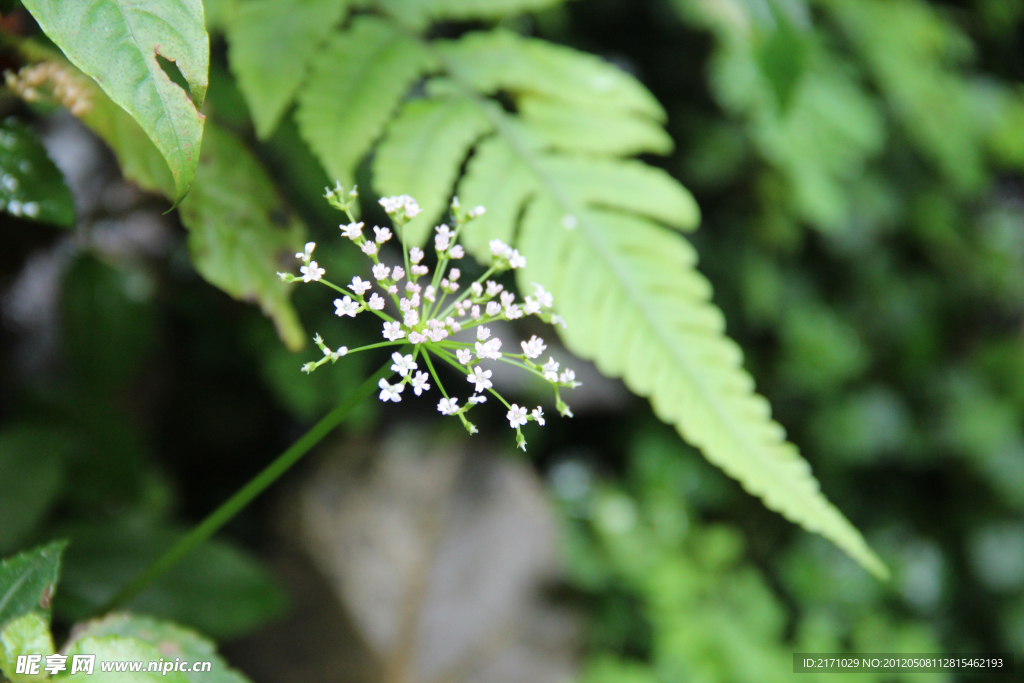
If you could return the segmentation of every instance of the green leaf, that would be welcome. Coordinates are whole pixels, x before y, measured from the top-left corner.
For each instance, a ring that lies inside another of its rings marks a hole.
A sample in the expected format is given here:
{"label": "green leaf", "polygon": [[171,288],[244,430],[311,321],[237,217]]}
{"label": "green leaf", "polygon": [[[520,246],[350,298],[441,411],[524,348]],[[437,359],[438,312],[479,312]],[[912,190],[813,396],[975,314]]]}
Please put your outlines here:
{"label": "green leaf", "polygon": [[477,140],[492,129],[492,124],[475,103],[464,97],[439,97],[412,101],[402,108],[401,112],[391,124],[375,155],[373,168],[375,189],[383,195],[408,195],[423,199],[420,203],[423,213],[404,227],[406,238],[410,243],[421,245],[446,206],[448,198],[470,149]]}
{"label": "green leaf", "polygon": [[240,4],[227,27],[230,64],[251,111],[258,136],[264,140],[273,132],[303,82],[311,59],[334,28],[342,19],[350,0],[258,0]]}
{"label": "green leaf", "polygon": [[33,611],[49,615],[50,603],[55,591],[60,571],[61,557],[67,542],[59,541],[27,551],[0,562],[0,627],[14,619]]}
{"label": "green leaf", "polygon": [[294,264],[293,254],[301,249],[305,229],[300,220],[288,212],[266,172],[255,157],[233,134],[211,125],[208,129],[194,188],[180,207],[181,220],[189,230],[189,247],[194,265],[205,279],[234,297],[259,304],[264,313],[273,320],[281,338],[292,349],[302,348],[305,336],[296,313],[289,300],[289,287],[282,284],[275,273]]}
{"label": "green leaf", "polygon": [[37,675],[18,674],[16,665],[18,656],[31,654],[45,656],[53,654],[55,650],[49,626],[49,618],[35,610],[8,622],[0,629],[0,670],[13,683],[23,683],[48,679],[46,672],[42,671]]}
{"label": "green leaf", "polygon": [[[206,93],[209,62],[209,42],[205,27],[201,0],[84,0],[70,3],[57,0],[25,0],[24,4],[49,38],[61,48],[72,63],[95,80],[106,93],[135,119],[160,151],[175,180],[175,198],[177,202],[188,193],[199,159],[204,117],[198,112]],[[158,56],[174,63],[189,85],[191,95],[172,81],[160,63]]]}
{"label": "green leaf", "polygon": [[386,21],[366,16],[355,19],[350,29],[336,35],[315,61],[312,74],[300,96],[296,118],[302,134],[330,176],[347,186],[352,184],[354,169],[383,131],[384,125],[410,87],[433,64],[430,54],[420,42]]}
{"label": "green leaf", "polygon": [[72,444],[68,438],[48,425],[21,424],[8,426],[0,433],[0,552],[12,548],[35,528],[48,511],[58,494],[64,479],[67,457]]}
{"label": "green leaf", "polygon": [[[465,206],[483,204],[489,212],[470,228],[466,244],[480,255],[491,237],[509,239],[518,233],[518,246],[530,265],[519,272],[520,288],[526,292],[535,281],[551,290],[568,327],[560,332],[571,352],[594,361],[604,374],[621,378],[634,393],[650,399],[657,415],[769,507],[810,530],[826,536],[879,577],[887,571],[857,531],[823,495],[808,466],[771,416],[767,401],[755,393],[752,380],[742,367],[741,349],[725,336],[723,314],[710,303],[711,287],[696,269],[696,253],[686,240],[662,226],[693,229],[699,217],[693,197],[666,175],[635,161],[544,152],[551,147],[538,142],[529,124],[484,101],[480,107],[495,123],[498,134],[480,146],[457,193]],[[660,108],[647,106],[650,95],[635,81],[592,58],[502,33],[470,36],[444,47],[447,67],[456,80],[483,93],[502,91],[517,97],[540,94],[578,108],[621,116],[659,116]],[[587,88],[597,80],[601,88]]]}
{"label": "green leaf", "polygon": [[501,19],[514,14],[537,11],[561,4],[565,0],[380,0],[381,6],[398,21],[417,26],[423,25],[431,20],[449,19],[460,20],[485,19]]}
{"label": "green leaf", "polygon": [[[234,546],[220,541],[207,541],[124,607],[138,613],[145,613],[186,624],[216,638],[239,637],[280,615],[285,605],[284,596],[265,570],[250,556]],[[65,562],[60,597],[55,606],[58,616],[67,621],[76,621],[88,617],[183,535],[183,530],[136,521],[108,525],[75,525],[59,530],[72,541]]]}
{"label": "green leaf", "polygon": [[645,152],[667,154],[673,150],[674,142],[665,130],[652,119],[641,116],[623,116],[618,112],[610,112],[599,109],[585,109],[550,98],[523,96],[518,101],[518,110],[523,120],[527,122],[535,138],[547,149],[611,155],[630,155]]}
{"label": "green leaf", "polygon": [[7,118],[0,125],[0,208],[12,215],[56,224],[65,227],[73,226],[75,219],[73,199],[60,172],[49,157],[31,129],[13,118]]}
{"label": "green leaf", "polygon": [[[173,654],[173,648],[166,651],[141,639],[113,635],[105,636],[93,636],[85,635],[74,640],[63,652],[69,656],[69,663],[75,655],[90,654],[97,656],[93,673],[80,672],[73,674],[61,675],[57,680],[68,683],[156,683],[161,680],[170,683],[190,683],[190,679],[182,672],[170,671],[166,674],[161,671],[148,671],[148,663],[167,659],[168,654]],[[100,662],[120,663],[143,662],[143,670],[134,673],[128,670],[103,672],[100,666]]]}
{"label": "green leaf", "polygon": [[209,672],[180,672],[189,683],[244,683],[248,680],[238,672],[228,667],[227,663],[218,655],[214,643],[196,632],[173,623],[154,619],[150,617],[125,614],[113,614],[101,619],[76,625],[74,639],[69,645],[87,652],[86,646],[79,646],[78,642],[87,638],[100,639],[115,637],[137,641],[158,649],[164,659],[172,661],[179,658],[191,662],[210,662],[212,666]]}

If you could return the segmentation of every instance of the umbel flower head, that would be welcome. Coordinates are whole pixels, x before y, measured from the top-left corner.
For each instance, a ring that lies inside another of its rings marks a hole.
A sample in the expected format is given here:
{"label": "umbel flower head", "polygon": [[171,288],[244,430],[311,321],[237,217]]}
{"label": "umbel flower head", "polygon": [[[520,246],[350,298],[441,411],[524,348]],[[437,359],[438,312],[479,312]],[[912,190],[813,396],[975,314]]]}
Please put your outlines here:
{"label": "umbel flower head", "polygon": [[[340,225],[342,237],[351,241],[370,261],[367,273],[356,274],[343,286],[324,279],[327,271],[312,259],[316,243],[309,242],[295,257],[301,261],[300,274],[278,273],[283,282],[318,282],[342,295],[333,302],[338,317],[354,317],[367,311],[381,320],[383,341],[353,349],[342,346],[335,351],[317,334],[313,339],[324,356],[301,367],[307,374],[348,354],[389,346],[403,347],[392,352],[392,377],[379,380],[380,401],[399,403],[408,384],[416,398],[432,393],[431,379],[441,396],[436,407],[442,415],[458,417],[471,434],[478,430],[467,418],[467,413],[492,395],[508,409],[506,417],[517,436],[517,445],[525,451],[526,442],[521,430],[530,421],[545,425],[544,411],[511,404],[494,388],[488,363],[497,362],[514,366],[551,386],[559,413],[570,418],[572,413],[560,396],[560,389],[579,386],[572,369],[561,369],[554,359],[538,363],[547,347],[543,339],[535,335],[515,348],[492,334],[490,324],[533,315],[550,324],[565,324],[553,311],[553,296],[539,284],[533,283],[533,292],[520,300],[491,277],[499,273],[527,267],[525,257],[499,239],[489,241],[491,262],[483,275],[467,286],[460,283],[461,271],[452,264],[466,256],[458,238],[466,225],[486,212],[483,206],[465,212],[455,198],[451,207],[453,227],[443,224],[435,227],[432,243],[437,262],[432,275],[421,247],[407,247],[403,227],[422,211],[414,199],[406,195],[382,198],[378,201],[393,221],[393,229],[377,226],[365,232],[363,223],[355,220],[352,210],[358,195],[356,187],[347,192],[339,185],[325,193],[329,203],[347,216],[349,223]],[[463,402],[444,387],[435,370],[432,358],[448,364],[466,377],[470,394]],[[382,262],[380,248],[397,234],[401,245],[402,261],[393,265]],[[457,341],[452,335],[475,328],[471,341]]]}

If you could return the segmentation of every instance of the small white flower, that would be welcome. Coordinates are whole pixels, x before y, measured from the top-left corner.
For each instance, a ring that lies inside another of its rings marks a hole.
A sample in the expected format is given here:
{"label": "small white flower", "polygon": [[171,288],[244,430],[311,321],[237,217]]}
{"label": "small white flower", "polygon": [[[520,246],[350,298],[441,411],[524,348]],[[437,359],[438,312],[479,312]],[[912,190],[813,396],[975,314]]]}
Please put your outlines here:
{"label": "small white flower", "polygon": [[411,331],[409,334],[409,339],[410,343],[416,344],[420,344],[425,343],[428,339],[425,335],[415,331]]}
{"label": "small white flower", "polygon": [[379,381],[378,385],[381,390],[379,397],[381,401],[386,402],[390,400],[396,403],[401,401],[400,394],[404,391],[405,385],[402,383],[397,383],[393,385],[389,384],[383,377]]}
{"label": "small white flower", "polygon": [[481,297],[483,293],[483,286],[478,282],[474,282],[470,287],[474,297]]}
{"label": "small white flower", "polygon": [[496,301],[489,301],[486,306],[486,314],[489,316],[496,316],[501,312],[502,308],[500,303]]}
{"label": "small white flower", "polygon": [[490,280],[488,280],[486,284],[486,293],[487,297],[492,297],[497,295],[503,290],[503,286],[500,284]]}
{"label": "small white flower", "polygon": [[414,218],[422,211],[416,202],[416,201],[406,195],[402,195],[405,199],[405,214],[410,218]]}
{"label": "small white flower", "polygon": [[439,401],[438,408],[439,412],[445,415],[453,415],[458,412],[459,409],[457,405],[458,398],[443,398]]}
{"label": "small white flower", "polygon": [[304,251],[295,254],[296,258],[303,260],[304,262],[308,263],[311,257],[312,253],[316,246],[315,242],[309,242],[305,244]]}
{"label": "small white flower", "polygon": [[416,326],[419,322],[419,314],[416,308],[409,308],[404,314],[403,321],[406,326],[410,328]]}
{"label": "small white flower", "polygon": [[412,265],[411,270],[412,274],[416,276],[423,276],[429,274],[429,268],[425,265]]}
{"label": "small white flower", "polygon": [[416,396],[420,396],[425,391],[429,391],[430,386],[427,382],[429,375],[423,372],[417,372],[411,381],[411,385]]}
{"label": "small white flower", "polygon": [[472,319],[476,320],[480,319],[481,315],[480,307],[477,305],[473,305],[470,314]]}
{"label": "small white flower", "polygon": [[446,234],[437,234],[434,238],[434,242],[436,251],[441,252],[445,252],[450,245],[450,236]]}
{"label": "small white flower", "polygon": [[404,277],[405,273],[404,269],[400,266],[396,266],[393,270],[393,278],[396,282]]}
{"label": "small white flower", "polygon": [[355,317],[360,310],[361,304],[353,300],[347,295],[342,299],[335,299],[334,303],[336,307],[335,313],[338,317],[343,316]]}
{"label": "small white flower", "polygon": [[369,281],[364,281],[358,276],[354,276],[349,287],[356,295],[361,296],[373,286]]}
{"label": "small white flower", "polygon": [[448,275],[450,281],[455,282],[460,278],[461,274],[460,269],[456,268],[450,268]]}
{"label": "small white flower", "polygon": [[486,396],[478,394],[474,394],[468,399],[470,403],[474,404],[478,404],[485,403],[487,400]]}
{"label": "small white flower", "polygon": [[356,223],[351,223],[347,225],[341,225],[340,227],[343,232],[344,236],[352,240],[356,240],[362,236],[362,229],[364,224],[361,222]]}
{"label": "small white flower", "polygon": [[574,383],[575,379],[575,374],[573,370],[569,369],[565,369],[562,373],[559,379],[562,384],[570,384]]}
{"label": "small white flower", "polygon": [[461,325],[458,321],[453,318],[449,316],[445,319],[445,323],[452,332],[458,332],[462,329]]}
{"label": "small white flower", "polygon": [[547,348],[543,341],[543,339],[533,335],[528,342],[521,342],[524,354],[527,358],[534,359],[539,357],[544,351]]}
{"label": "small white flower", "polygon": [[427,301],[433,303],[436,299],[436,290],[432,285],[428,285],[422,297]]}
{"label": "small white flower", "polygon": [[540,427],[545,425],[545,420],[543,415],[543,411],[541,406],[539,406],[531,412],[531,414]]}
{"label": "small white flower", "polygon": [[303,282],[319,281],[326,271],[322,268],[319,268],[316,261],[310,261],[308,266],[301,266],[300,271],[303,275]]}
{"label": "small white flower", "polygon": [[375,225],[373,229],[375,234],[377,243],[381,244],[389,240],[392,236],[391,231],[386,227],[382,228]]}
{"label": "small white flower", "polygon": [[456,349],[456,355],[459,362],[464,365],[469,365],[473,358],[473,352],[469,349]]}
{"label": "small white flower", "polygon": [[527,263],[525,257],[520,254],[517,250],[512,250],[512,252],[509,256],[509,264],[512,269],[525,268]]}
{"label": "small white flower", "polygon": [[491,254],[497,257],[510,256],[512,251],[509,246],[499,239],[493,239],[489,241],[489,243]]}
{"label": "small white flower", "polygon": [[423,258],[424,254],[423,250],[417,247],[410,248],[409,259],[412,264],[419,264]]}
{"label": "small white flower", "polygon": [[469,211],[469,218],[476,218],[481,216],[485,214],[486,210],[484,206],[477,206]]}
{"label": "small white flower", "polygon": [[461,259],[465,256],[465,252],[463,246],[458,244],[450,249],[449,254],[450,259]]}
{"label": "small white flower", "polygon": [[366,241],[361,247],[361,249],[366,255],[371,256],[376,255],[378,248],[376,243],[371,241]]}
{"label": "small white flower", "polygon": [[393,364],[390,369],[403,377],[407,376],[411,370],[417,369],[418,365],[413,359],[413,355],[409,354],[404,356],[397,352],[392,353]]}
{"label": "small white flower", "polygon": [[492,376],[492,371],[488,370],[482,370],[480,366],[475,366],[472,373],[467,376],[467,381],[475,385],[475,391],[479,393],[488,388],[492,387],[493,385],[489,378]]}
{"label": "small white flower", "polygon": [[389,277],[391,269],[383,263],[377,263],[372,267],[372,271],[373,277],[377,280],[383,280]]}
{"label": "small white flower", "polygon": [[485,326],[481,326],[477,328],[477,341],[486,341],[491,335],[490,329]]}
{"label": "small white flower", "polygon": [[500,296],[501,305],[504,307],[507,307],[514,303],[515,297],[514,293],[508,292],[503,292]]}
{"label": "small white flower", "polygon": [[495,338],[484,343],[476,342],[475,347],[478,358],[483,359],[489,359],[496,360],[500,358],[502,354],[499,350],[501,346],[501,339]]}
{"label": "small white flower", "polygon": [[530,296],[526,296],[523,309],[526,315],[531,315],[539,313],[541,310],[541,304],[537,300]]}
{"label": "small white flower", "polygon": [[375,292],[371,296],[368,303],[369,308],[376,311],[382,310],[385,306],[385,299]]}
{"label": "small white flower", "polygon": [[535,295],[539,303],[546,308],[551,308],[553,305],[553,296],[548,292],[538,283],[532,283],[535,290]]}
{"label": "small white flower", "polygon": [[555,362],[553,358],[549,357],[549,361],[543,365],[541,369],[544,377],[551,382],[558,382],[558,375],[559,363]]}
{"label": "small white flower", "polygon": [[341,346],[336,352],[332,353],[332,359],[336,360],[341,357],[347,355],[348,351],[347,346]]}
{"label": "small white flower", "polygon": [[396,285],[392,285],[388,287],[387,292],[392,295],[397,295],[398,291],[398,289]]}
{"label": "small white flower", "polygon": [[395,341],[406,336],[406,332],[401,329],[401,323],[397,321],[385,322],[383,326],[383,336],[390,341]]}
{"label": "small white flower", "polygon": [[445,328],[430,329],[426,333],[429,339],[435,342],[439,342],[448,337],[448,332]]}
{"label": "small white flower", "polygon": [[505,317],[509,320],[514,320],[519,318],[523,316],[523,313],[517,304],[513,304],[504,308],[504,313]]}
{"label": "small white flower", "polygon": [[506,416],[510,423],[510,426],[514,429],[526,424],[528,420],[527,417],[527,408],[518,406],[517,404],[512,404]]}

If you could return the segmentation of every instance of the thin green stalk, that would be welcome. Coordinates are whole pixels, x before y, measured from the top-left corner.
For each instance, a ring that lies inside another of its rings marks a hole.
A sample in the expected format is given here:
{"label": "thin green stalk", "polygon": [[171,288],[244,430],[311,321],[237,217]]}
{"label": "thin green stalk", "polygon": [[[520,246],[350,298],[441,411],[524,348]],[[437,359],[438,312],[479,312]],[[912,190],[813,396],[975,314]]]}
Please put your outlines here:
{"label": "thin green stalk", "polygon": [[269,465],[169,549],[157,560],[122,589],[98,611],[102,614],[129,602],[198,546],[208,539],[279,478],[330,432],[362,401],[373,394],[377,388],[379,380],[391,373],[389,360],[375,374],[370,377]]}

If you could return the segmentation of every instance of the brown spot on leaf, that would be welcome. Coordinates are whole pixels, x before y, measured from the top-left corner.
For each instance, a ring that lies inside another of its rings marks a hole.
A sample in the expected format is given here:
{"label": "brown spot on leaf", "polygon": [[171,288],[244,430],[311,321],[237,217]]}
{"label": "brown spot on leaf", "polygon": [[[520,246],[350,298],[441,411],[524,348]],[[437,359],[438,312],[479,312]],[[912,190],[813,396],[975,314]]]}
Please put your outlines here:
{"label": "brown spot on leaf", "polygon": [[54,590],[54,584],[48,584],[45,588],[40,598],[39,605],[44,610],[49,610],[51,603]]}

